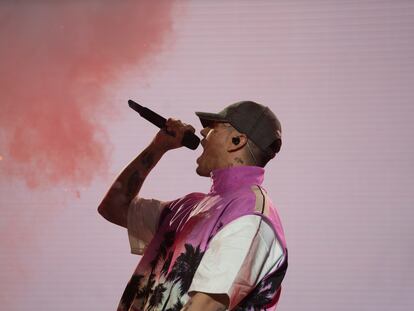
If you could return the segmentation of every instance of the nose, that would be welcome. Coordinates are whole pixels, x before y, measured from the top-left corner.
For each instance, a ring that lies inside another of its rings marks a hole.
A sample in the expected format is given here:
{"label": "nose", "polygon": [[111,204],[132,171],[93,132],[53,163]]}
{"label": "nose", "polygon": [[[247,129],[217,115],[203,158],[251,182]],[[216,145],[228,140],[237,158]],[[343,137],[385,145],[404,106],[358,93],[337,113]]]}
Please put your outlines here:
{"label": "nose", "polygon": [[210,128],[207,127],[203,128],[200,132],[200,134],[204,137],[206,137],[209,130],[209,129]]}
{"label": "nose", "polygon": [[200,134],[201,134],[203,138],[200,143],[203,148],[205,147],[207,140],[206,142],[206,138],[210,130],[210,128],[208,127],[203,128],[200,132]]}

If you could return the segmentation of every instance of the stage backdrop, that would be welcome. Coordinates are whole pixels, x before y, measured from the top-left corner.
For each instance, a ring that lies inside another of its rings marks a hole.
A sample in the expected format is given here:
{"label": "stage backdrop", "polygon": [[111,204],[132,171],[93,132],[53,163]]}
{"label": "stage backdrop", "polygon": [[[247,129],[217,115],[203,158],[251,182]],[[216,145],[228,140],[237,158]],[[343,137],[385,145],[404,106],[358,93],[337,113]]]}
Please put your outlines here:
{"label": "stage backdrop", "polygon": [[[282,121],[283,145],[280,153],[266,168],[264,185],[277,207],[284,225],[289,251],[289,265],[278,310],[349,311],[408,311],[413,309],[414,213],[414,139],[414,1],[326,0],[242,1],[0,1],[0,304],[2,310],[115,310],[124,288],[140,257],[130,254],[126,230],[105,221],[97,212],[97,206],[119,172],[151,141],[157,130],[128,108],[127,100],[131,98],[167,117],[175,117],[202,129],[194,111],[218,111],[227,105],[240,100],[253,100],[270,107]],[[195,175],[196,159],[202,151],[182,149],[169,152],[150,174],[141,192],[142,197],[169,200],[194,191],[208,192],[211,180]]]}

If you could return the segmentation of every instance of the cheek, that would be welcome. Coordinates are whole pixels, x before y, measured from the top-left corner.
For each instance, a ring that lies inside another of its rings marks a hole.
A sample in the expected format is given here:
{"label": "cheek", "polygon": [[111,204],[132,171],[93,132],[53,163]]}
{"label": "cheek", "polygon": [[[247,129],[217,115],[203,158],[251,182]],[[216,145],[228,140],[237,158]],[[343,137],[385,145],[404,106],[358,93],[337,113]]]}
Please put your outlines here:
{"label": "cheek", "polygon": [[212,129],[210,129],[205,138],[206,139],[205,152],[208,156],[210,158],[214,158],[221,157],[225,148],[225,138],[219,134],[216,130]]}
{"label": "cheek", "polygon": [[208,155],[209,159],[214,161],[215,159],[220,158],[223,156],[223,150],[222,152],[223,146],[220,141],[211,141],[206,151]]}

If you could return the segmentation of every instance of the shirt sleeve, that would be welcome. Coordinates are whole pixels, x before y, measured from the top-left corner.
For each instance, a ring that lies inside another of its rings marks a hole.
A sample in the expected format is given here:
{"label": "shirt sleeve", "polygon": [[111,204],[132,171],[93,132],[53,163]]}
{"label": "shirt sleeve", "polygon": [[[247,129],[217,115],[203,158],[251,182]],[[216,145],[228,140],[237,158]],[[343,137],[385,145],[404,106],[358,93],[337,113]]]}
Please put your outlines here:
{"label": "shirt sleeve", "polygon": [[160,215],[163,208],[170,202],[165,202],[153,199],[146,199],[138,197],[135,197],[132,201],[128,209],[127,222],[127,226],[129,242],[132,254],[143,255],[147,246],[152,239],[156,231]]}
{"label": "shirt sleeve", "polygon": [[277,269],[283,261],[284,255],[281,245],[278,241],[274,232],[270,226],[260,216],[254,215],[248,215],[239,218],[224,226],[212,239],[197,269],[191,284],[189,291],[219,294],[227,294],[230,302],[229,309],[231,309],[239,303],[260,281],[265,275]]}

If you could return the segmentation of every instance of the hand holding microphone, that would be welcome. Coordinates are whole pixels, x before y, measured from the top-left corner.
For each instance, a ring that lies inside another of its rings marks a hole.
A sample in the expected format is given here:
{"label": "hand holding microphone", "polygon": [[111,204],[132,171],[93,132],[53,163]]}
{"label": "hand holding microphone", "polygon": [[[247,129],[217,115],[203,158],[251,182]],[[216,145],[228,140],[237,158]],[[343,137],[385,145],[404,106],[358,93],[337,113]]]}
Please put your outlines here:
{"label": "hand holding microphone", "polygon": [[[191,125],[184,125],[181,121],[172,119],[167,120],[153,111],[147,108],[140,105],[133,100],[129,100],[128,103],[131,108],[140,114],[140,116],[144,118],[163,130],[167,134],[173,137],[181,138],[177,145],[177,140],[170,139],[168,143],[169,144],[168,149],[172,149],[180,147],[181,145],[193,150],[197,148],[201,140],[194,134],[195,130]],[[156,135],[156,139],[158,139],[162,136],[162,132]]]}

